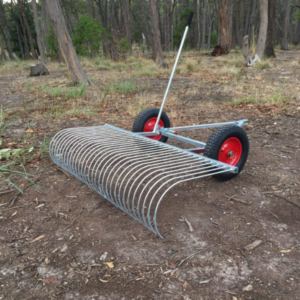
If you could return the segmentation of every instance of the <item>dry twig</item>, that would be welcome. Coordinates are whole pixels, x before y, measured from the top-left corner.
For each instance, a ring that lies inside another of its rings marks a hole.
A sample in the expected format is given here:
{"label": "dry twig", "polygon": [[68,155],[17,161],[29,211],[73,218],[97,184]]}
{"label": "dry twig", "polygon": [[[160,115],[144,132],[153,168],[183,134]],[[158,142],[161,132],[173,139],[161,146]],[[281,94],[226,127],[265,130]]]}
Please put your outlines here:
{"label": "dry twig", "polygon": [[186,261],[189,259],[194,257],[195,255],[200,253],[206,249],[202,249],[202,250],[192,254],[182,260],[181,261],[178,266],[180,266]]}
{"label": "dry twig", "polygon": [[183,221],[187,224],[189,231],[189,232],[193,232],[193,228],[191,224],[187,219],[185,216],[180,217],[182,218],[182,222]]}
{"label": "dry twig", "polygon": [[226,195],[226,196],[228,199],[228,201],[233,201],[245,204],[245,205],[249,205],[249,203],[245,201],[235,198],[235,195],[231,196]]}

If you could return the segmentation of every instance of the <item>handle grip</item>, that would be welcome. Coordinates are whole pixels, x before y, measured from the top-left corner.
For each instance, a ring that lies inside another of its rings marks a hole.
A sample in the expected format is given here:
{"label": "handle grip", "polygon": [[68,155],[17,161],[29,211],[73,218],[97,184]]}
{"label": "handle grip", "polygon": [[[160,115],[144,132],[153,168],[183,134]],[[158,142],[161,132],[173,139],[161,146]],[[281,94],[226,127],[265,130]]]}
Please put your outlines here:
{"label": "handle grip", "polygon": [[194,12],[191,12],[189,16],[187,21],[186,26],[190,27],[191,23],[193,18]]}

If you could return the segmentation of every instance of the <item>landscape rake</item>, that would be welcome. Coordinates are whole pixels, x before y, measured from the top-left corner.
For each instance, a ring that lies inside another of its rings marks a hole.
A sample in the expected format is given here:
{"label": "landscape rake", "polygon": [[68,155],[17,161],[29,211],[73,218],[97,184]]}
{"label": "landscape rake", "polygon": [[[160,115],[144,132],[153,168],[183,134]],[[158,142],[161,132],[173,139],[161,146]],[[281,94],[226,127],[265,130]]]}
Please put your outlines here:
{"label": "landscape rake", "polygon": [[[160,204],[167,192],[177,184],[209,176],[213,176],[222,181],[230,179],[239,173],[246,162],[249,150],[249,143],[246,133],[241,127],[246,124],[247,120],[180,127],[170,127],[170,121],[163,109],[179,58],[193,16],[192,12],[189,17],[164,97],[160,108],[150,108],[141,112],[134,121],[132,132],[109,125],[65,129],[58,132],[51,140],[49,153],[53,161],[62,168],[82,181],[117,207],[162,238],[157,226],[157,215]],[[202,142],[178,135],[179,131],[206,128],[218,128],[210,137],[207,143]],[[165,143],[169,137],[194,146],[190,149],[182,149]]]}

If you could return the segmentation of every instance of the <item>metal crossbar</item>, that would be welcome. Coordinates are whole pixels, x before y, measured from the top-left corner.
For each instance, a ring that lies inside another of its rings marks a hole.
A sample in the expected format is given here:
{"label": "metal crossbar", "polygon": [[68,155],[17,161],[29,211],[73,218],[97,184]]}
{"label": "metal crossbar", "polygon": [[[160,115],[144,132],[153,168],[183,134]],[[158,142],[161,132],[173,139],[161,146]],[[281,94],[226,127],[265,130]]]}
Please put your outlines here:
{"label": "metal crossbar", "polygon": [[158,209],[163,198],[168,191],[176,185],[180,183],[226,172],[237,172],[237,168],[170,145],[159,142],[125,130],[106,124],[102,126],[65,129],[57,133],[53,138],[50,144],[50,156],[55,163],[85,183],[94,190],[147,228],[163,238],[158,229],[157,220]]}

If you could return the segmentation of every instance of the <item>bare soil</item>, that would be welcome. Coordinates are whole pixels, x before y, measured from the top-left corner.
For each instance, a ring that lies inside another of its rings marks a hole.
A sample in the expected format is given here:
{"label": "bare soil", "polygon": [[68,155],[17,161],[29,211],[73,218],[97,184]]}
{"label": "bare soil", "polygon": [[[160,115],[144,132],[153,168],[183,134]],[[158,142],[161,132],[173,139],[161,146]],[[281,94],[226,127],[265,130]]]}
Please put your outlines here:
{"label": "bare soil", "polygon": [[[28,156],[25,166],[28,173],[35,175],[34,179],[40,190],[21,177],[11,176],[12,180],[21,188],[27,188],[22,195],[15,191],[0,195],[0,299],[102,299],[162,299],[267,300],[300,299],[300,99],[299,95],[300,77],[299,67],[282,61],[280,53],[274,67],[266,70],[246,69],[247,75],[240,79],[235,75],[222,75],[212,71],[205,74],[176,75],[166,110],[173,118],[173,125],[185,125],[246,119],[250,122],[245,128],[250,141],[250,154],[244,170],[235,178],[227,182],[218,182],[213,177],[179,185],[166,195],[160,207],[158,225],[165,238],[159,238],[101,197],[87,186],[54,165],[47,154]],[[51,104],[58,100],[43,94],[36,89],[27,89],[26,85],[33,87],[41,86],[47,81],[49,85],[56,85],[49,79],[66,82],[64,75],[67,69],[52,72],[50,67],[50,77],[32,78],[26,77],[27,71],[23,71],[19,74],[4,74],[0,78],[1,103],[10,120],[2,138],[4,147],[18,147],[22,144],[40,146],[45,133],[53,134],[62,128],[108,123],[130,130],[134,119],[127,110],[128,103],[134,101],[134,95],[112,95],[99,103],[93,102],[105,81],[105,73],[89,68],[87,73],[94,78],[95,86],[87,91],[80,105],[95,105],[98,114],[92,116],[60,117],[49,119]],[[282,97],[289,97],[289,103],[269,104],[253,104],[234,106],[227,104],[233,100],[261,92],[263,97],[275,86],[281,86]],[[167,81],[166,75],[151,78],[136,78],[137,82],[148,82],[146,94],[154,106],[158,106]],[[187,132],[187,136],[204,141],[209,137],[211,130]],[[195,231],[190,232],[186,223],[181,220],[183,215],[187,218]],[[251,251],[246,246],[258,240],[262,243]],[[2,192],[12,188],[2,181],[0,187]],[[293,56],[284,59],[299,59],[299,51]]]}

